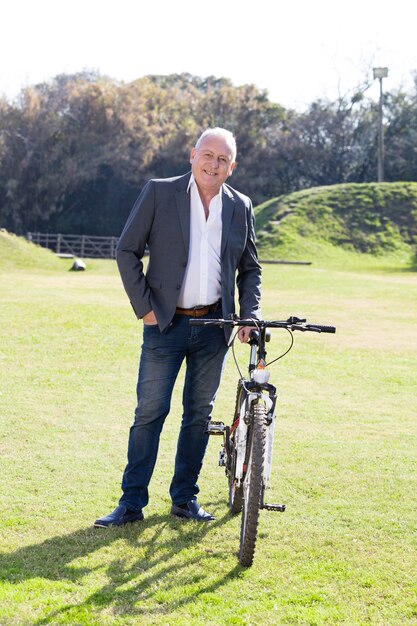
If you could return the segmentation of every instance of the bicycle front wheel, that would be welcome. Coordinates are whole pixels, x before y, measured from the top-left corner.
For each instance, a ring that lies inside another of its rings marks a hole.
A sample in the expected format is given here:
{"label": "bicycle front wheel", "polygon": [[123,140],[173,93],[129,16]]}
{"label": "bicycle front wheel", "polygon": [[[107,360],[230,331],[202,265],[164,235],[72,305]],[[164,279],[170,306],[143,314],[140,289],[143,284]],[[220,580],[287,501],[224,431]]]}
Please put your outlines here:
{"label": "bicycle front wheel", "polygon": [[239,562],[245,566],[250,566],[253,562],[257,533],[263,483],[265,449],[266,445],[266,407],[262,402],[252,403],[251,409],[250,422],[250,429],[248,447],[248,458],[247,471],[243,483],[243,503],[241,529]]}

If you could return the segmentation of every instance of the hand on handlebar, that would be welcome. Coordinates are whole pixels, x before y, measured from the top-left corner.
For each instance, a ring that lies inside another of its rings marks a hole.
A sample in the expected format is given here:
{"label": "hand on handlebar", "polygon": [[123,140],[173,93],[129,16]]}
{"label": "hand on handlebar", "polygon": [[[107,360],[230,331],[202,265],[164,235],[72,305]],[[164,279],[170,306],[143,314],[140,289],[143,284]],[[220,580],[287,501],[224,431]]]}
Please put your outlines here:
{"label": "hand on handlebar", "polygon": [[247,343],[249,340],[251,331],[254,329],[248,326],[245,326],[240,328],[237,334],[238,337],[241,343]]}

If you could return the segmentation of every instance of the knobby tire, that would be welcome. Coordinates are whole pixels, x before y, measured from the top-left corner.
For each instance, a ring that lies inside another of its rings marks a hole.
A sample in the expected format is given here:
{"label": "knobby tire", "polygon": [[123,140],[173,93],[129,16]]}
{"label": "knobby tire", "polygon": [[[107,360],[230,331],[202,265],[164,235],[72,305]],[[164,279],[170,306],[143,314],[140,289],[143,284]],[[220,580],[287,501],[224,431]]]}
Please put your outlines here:
{"label": "knobby tire", "polygon": [[242,565],[247,567],[252,565],[254,555],[257,533],[263,481],[265,457],[266,437],[266,409],[264,403],[261,402],[252,404],[250,417],[249,450],[247,470],[243,483],[243,502],[241,528],[239,561]]}

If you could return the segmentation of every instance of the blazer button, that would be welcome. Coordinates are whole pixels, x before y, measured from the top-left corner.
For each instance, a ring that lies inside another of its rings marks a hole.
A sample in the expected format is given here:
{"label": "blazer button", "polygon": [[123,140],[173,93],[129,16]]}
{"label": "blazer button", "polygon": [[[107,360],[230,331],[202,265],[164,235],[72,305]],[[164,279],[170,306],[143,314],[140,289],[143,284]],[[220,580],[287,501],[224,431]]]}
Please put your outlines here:
{"label": "blazer button", "polygon": [[176,289],[179,290],[181,287],[181,285],[176,285]]}
{"label": "blazer button", "polygon": [[183,267],[186,267],[187,266],[187,262],[185,260],[182,264]]}

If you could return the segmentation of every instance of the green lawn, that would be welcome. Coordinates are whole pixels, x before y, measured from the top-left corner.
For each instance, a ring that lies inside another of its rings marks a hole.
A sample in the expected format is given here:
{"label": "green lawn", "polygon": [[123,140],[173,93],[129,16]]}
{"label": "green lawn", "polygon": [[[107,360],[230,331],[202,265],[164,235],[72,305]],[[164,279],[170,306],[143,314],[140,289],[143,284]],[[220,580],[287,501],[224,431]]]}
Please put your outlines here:
{"label": "green lawn", "polygon": [[[0,538],[0,623],[5,625],[84,624],[101,626],[124,624],[202,625],[299,624],[394,625],[417,624],[416,543],[417,477],[417,274],[399,269],[268,265],[264,267],[263,316],[280,320],[290,315],[306,316],[312,322],[337,325],[337,335],[297,334],[293,351],[270,369],[280,391],[272,487],[268,500],[287,504],[285,514],[262,511],[254,567],[245,570],[238,563],[239,519],[228,515],[224,471],[216,465],[221,440],[212,438],[201,478],[201,503],[216,514],[216,522],[206,525],[171,519],[168,493],[180,415],[180,384],[165,428],[145,522],[120,529],[94,530],[91,523],[116,505],[125,461],[128,430],[133,416],[141,324],[135,320],[112,261],[89,261],[87,272],[69,273],[67,260],[53,270],[4,266],[0,274],[1,295],[0,306],[0,448],[2,472]],[[214,417],[229,420],[233,404],[237,374],[230,354]],[[279,354],[288,345],[288,334],[276,332],[269,346],[271,356]],[[244,367],[248,348],[238,347],[241,363]]]}

